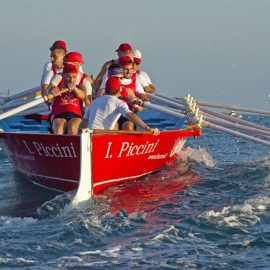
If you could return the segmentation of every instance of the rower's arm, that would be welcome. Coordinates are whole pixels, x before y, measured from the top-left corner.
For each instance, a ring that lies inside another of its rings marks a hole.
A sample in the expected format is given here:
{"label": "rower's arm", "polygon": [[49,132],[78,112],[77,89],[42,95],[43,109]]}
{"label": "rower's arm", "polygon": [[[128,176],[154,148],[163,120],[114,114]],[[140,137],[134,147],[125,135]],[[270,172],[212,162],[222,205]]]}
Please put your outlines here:
{"label": "rower's arm", "polygon": [[127,120],[129,120],[135,124],[146,130],[150,130],[149,126],[142,120],[139,116],[132,112],[128,112],[130,113],[127,113],[125,117],[129,119]]}
{"label": "rower's arm", "polygon": [[85,100],[86,96],[86,89],[84,85],[78,85],[80,86],[76,86],[72,89],[74,92],[75,96],[83,100]]}
{"label": "rower's arm", "polygon": [[159,129],[155,128],[150,128],[139,116],[132,112],[130,112],[126,114],[125,117],[132,122],[137,125],[146,130],[154,132],[153,133],[153,135],[159,135],[160,133]]}

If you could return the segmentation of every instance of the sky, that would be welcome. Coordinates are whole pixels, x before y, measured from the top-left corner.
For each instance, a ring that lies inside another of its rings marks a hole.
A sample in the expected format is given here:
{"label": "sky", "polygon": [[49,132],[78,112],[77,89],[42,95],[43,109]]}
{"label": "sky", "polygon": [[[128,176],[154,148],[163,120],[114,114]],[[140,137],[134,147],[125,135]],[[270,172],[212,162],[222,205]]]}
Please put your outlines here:
{"label": "sky", "polygon": [[133,1],[125,0],[48,0],[44,1],[36,0],[10,0],[1,2],[0,17],[0,70],[1,78],[0,93],[10,89],[11,93],[16,93],[39,85],[44,64],[50,60],[50,53],[49,48],[55,40],[65,40],[69,51],[78,51],[82,53],[85,63],[83,67],[85,72],[96,76],[104,62],[116,58],[115,50],[122,43],[130,43],[134,49],[139,49],[142,53],[142,62],[141,69],[148,73],[157,89],[158,93],[171,97],[183,97],[190,93],[197,100],[225,104],[231,104],[260,109],[270,109],[270,35],[269,31],[270,19],[270,0],[139,0]]}

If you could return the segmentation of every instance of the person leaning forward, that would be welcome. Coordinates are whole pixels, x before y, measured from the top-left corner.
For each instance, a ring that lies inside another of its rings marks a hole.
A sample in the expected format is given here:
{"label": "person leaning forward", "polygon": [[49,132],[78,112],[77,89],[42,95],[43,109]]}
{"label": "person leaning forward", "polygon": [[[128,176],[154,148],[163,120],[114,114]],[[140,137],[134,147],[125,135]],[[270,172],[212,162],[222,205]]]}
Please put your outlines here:
{"label": "person leaning forward", "polygon": [[[53,94],[55,97],[53,101],[52,106],[51,120],[52,130],[54,134],[65,134],[76,135],[80,124],[83,113],[83,103],[85,99],[86,95],[86,91],[85,87],[81,84],[77,85],[76,82],[79,71],[76,65],[68,64],[64,66],[62,75],[63,79],[59,84],[60,85],[49,88],[49,93]],[[68,91],[64,93],[61,93],[61,90],[65,90],[68,89]]]}
{"label": "person leaning forward", "polygon": [[[71,64],[75,65],[78,68],[79,72],[77,76],[76,85],[81,84],[85,87],[86,91],[86,98],[85,102],[86,106],[89,106],[92,100],[92,85],[91,87],[92,80],[90,76],[82,72],[82,64],[84,64],[84,61],[81,53],[77,52],[70,52],[65,55],[64,60],[64,65]],[[52,86],[56,86],[60,83],[62,79],[62,75],[61,74],[57,74],[52,78],[51,83]]]}
{"label": "person leaning forward", "polygon": [[152,131],[154,135],[158,135],[161,132],[156,128],[152,128],[148,127],[146,123],[139,117],[129,109],[127,104],[118,99],[121,86],[119,79],[115,77],[110,77],[106,82],[105,91],[106,91],[105,95],[99,97],[94,100],[91,105],[84,114],[80,128],[88,128],[94,130],[99,130],[97,129],[106,130],[113,130],[117,121],[121,115],[127,118],[135,124],[139,126],[143,129]]}

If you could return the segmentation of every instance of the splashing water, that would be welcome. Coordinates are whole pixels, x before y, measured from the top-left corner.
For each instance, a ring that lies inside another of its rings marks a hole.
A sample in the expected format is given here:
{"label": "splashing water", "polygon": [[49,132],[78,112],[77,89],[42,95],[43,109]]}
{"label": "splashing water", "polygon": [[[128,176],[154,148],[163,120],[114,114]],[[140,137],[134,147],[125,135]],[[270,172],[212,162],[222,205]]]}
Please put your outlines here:
{"label": "splashing water", "polygon": [[185,151],[182,152],[181,157],[182,160],[191,161],[196,161],[194,162],[200,163],[207,167],[212,168],[215,166],[215,162],[213,158],[206,150],[207,149],[201,148],[196,149],[189,147],[188,146],[185,150]]}

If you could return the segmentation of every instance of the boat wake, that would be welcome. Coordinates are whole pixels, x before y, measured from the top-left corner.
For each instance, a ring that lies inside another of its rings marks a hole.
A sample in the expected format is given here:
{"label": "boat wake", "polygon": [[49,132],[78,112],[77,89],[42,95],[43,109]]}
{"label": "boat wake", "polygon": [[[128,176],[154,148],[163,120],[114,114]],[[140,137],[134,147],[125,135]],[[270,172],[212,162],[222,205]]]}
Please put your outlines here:
{"label": "boat wake", "polygon": [[88,211],[93,212],[100,217],[106,214],[111,214],[115,215],[121,213],[130,217],[140,216],[144,216],[151,211],[169,203],[174,203],[174,195],[180,191],[200,181],[201,177],[190,168],[191,162],[201,163],[205,166],[212,168],[214,165],[213,157],[202,148],[194,149],[188,147],[182,156],[172,164],[156,173],[147,176],[134,182],[125,183],[115,186],[110,187],[104,190],[98,195],[90,199],[79,207],[72,205],[72,199],[75,193],[71,192],[59,195],[53,199],[44,203],[37,210],[39,219],[42,219],[51,217],[81,208],[81,211]]}
{"label": "boat wake", "polygon": [[[223,206],[217,204],[217,209],[208,210],[201,214],[200,217],[208,221],[208,222],[223,226],[241,228],[249,227],[261,222],[261,220],[265,214],[270,208],[270,198],[269,194],[270,190],[270,157],[267,157],[262,160],[224,166],[223,168],[219,168],[220,185],[217,185],[216,192],[219,192],[220,201],[225,202]],[[229,205],[230,197],[236,195],[236,190],[238,195],[241,194],[239,201],[233,205]],[[224,183],[226,183],[226,190],[224,190]],[[208,181],[208,186],[211,186]]]}

